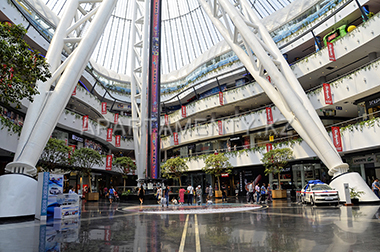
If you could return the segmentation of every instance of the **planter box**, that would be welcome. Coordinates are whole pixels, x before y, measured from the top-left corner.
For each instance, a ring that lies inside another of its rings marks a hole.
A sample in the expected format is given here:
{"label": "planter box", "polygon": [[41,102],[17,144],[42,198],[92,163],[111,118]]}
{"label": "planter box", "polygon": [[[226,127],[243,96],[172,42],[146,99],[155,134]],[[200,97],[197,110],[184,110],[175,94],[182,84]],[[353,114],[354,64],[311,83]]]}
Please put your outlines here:
{"label": "planter box", "polygon": [[275,199],[280,199],[287,198],[287,190],[272,190],[272,198]]}
{"label": "planter box", "polygon": [[91,201],[98,201],[99,199],[99,193],[95,192],[93,193],[87,193],[85,197],[86,200]]}

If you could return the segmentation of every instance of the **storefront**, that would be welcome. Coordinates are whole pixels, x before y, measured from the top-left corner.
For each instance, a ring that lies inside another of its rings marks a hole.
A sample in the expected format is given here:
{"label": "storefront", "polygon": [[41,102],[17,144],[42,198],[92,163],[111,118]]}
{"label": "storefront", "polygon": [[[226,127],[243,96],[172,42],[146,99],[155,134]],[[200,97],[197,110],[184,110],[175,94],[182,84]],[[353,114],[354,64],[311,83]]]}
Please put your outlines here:
{"label": "storefront", "polygon": [[361,155],[358,153],[354,155],[350,156],[345,156],[345,160],[349,165],[349,171],[352,172],[358,172],[370,187],[375,178],[379,178],[380,176],[380,153],[374,153],[370,152],[372,153],[364,153]]}
{"label": "storefront", "polygon": [[369,117],[365,119],[371,119],[376,117],[380,117],[380,93],[377,93],[359,100],[355,101],[355,103],[358,107],[358,112],[359,116],[367,116]]}

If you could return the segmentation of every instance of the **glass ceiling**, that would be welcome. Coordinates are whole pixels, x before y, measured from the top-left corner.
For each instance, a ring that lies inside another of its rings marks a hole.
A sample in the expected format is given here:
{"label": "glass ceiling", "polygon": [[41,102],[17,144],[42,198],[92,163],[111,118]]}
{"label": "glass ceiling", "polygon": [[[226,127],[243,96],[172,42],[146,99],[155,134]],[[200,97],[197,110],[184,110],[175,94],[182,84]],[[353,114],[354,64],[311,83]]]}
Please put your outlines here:
{"label": "glass ceiling", "polygon": [[[223,39],[206,15],[197,0],[162,0],[162,57],[161,70],[162,74],[167,74],[189,64]],[[130,75],[130,70],[128,64],[131,32],[132,10],[133,0],[119,0],[117,5],[97,46],[92,56],[92,60],[103,66],[120,74]],[[259,17],[263,18],[286,6],[294,0],[248,0]],[[60,17],[64,9],[67,0],[39,0],[44,3],[55,13]],[[89,3],[86,7],[91,8]]]}

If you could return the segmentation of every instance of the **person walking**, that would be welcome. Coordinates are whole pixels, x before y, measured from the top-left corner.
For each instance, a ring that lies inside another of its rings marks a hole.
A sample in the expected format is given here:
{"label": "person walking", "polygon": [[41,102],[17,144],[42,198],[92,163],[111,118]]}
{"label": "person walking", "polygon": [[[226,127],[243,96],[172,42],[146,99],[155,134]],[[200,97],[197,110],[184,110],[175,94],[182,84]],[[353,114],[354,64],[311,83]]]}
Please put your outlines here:
{"label": "person walking", "polygon": [[109,188],[108,196],[110,204],[112,204],[112,203],[114,196],[114,189],[112,185],[110,189]]}
{"label": "person walking", "polygon": [[223,181],[221,188],[222,192],[222,202],[225,201],[227,201],[226,192],[226,187]]}
{"label": "person walking", "polygon": [[272,200],[272,189],[270,184],[268,184],[267,189],[267,202],[271,202]]}
{"label": "person walking", "polygon": [[213,188],[211,184],[210,183],[208,190],[208,195],[211,200],[213,196]]}
{"label": "person walking", "polygon": [[196,188],[197,203],[199,205],[203,204],[202,203],[202,192],[201,185],[198,185],[197,190]]}
{"label": "person walking", "polygon": [[138,196],[140,201],[140,205],[144,204],[143,203],[145,191],[143,187],[143,185],[141,185],[138,192]]}
{"label": "person walking", "polygon": [[250,203],[254,203],[254,187],[252,179],[250,184],[248,184],[248,191],[249,195],[248,200],[247,202]]}
{"label": "person walking", "polygon": [[179,203],[181,205],[185,204],[184,203],[184,195],[186,191],[184,188],[180,188],[179,193],[179,198],[180,196]]}
{"label": "person walking", "polygon": [[193,193],[194,189],[191,185],[190,183],[187,188],[188,197],[187,200],[188,205],[192,205],[193,199]]}
{"label": "person walking", "polygon": [[156,198],[159,205],[161,203],[162,193],[162,188],[159,186],[158,186],[156,194]]}
{"label": "person walking", "polygon": [[263,185],[261,187],[261,203],[265,203],[266,197],[266,190],[265,183],[263,183]]}
{"label": "person walking", "polygon": [[379,199],[380,198],[379,195],[380,186],[378,178],[375,178],[374,182],[372,184],[372,190],[376,195]]}
{"label": "person walking", "polygon": [[255,189],[257,199],[256,197],[256,203],[258,204],[260,201],[260,188],[259,184],[256,184]]}
{"label": "person walking", "polygon": [[169,205],[169,193],[170,189],[168,185],[167,185],[165,189],[164,194],[166,201],[167,209]]}

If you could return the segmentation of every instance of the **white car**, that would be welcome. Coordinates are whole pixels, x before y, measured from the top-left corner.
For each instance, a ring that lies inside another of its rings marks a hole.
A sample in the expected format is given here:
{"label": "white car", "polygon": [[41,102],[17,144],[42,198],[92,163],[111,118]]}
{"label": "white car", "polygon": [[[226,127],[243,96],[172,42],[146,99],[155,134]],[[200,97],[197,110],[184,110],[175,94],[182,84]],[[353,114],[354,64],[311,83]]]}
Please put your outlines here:
{"label": "white car", "polygon": [[338,191],[333,189],[328,185],[324,183],[311,183],[309,182],[301,191],[300,195],[302,203],[310,203],[311,205],[320,204],[338,205],[340,200],[339,201],[339,196]]}

